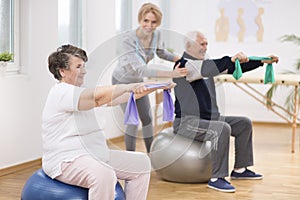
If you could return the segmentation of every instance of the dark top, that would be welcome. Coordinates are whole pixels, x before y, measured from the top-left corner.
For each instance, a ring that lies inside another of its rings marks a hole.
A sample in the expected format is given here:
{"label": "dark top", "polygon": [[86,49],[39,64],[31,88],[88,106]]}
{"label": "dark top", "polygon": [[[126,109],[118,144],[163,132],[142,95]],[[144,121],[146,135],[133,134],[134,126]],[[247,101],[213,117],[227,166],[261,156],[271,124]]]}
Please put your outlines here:
{"label": "dark top", "polygon": [[[190,115],[198,116],[202,119],[210,120],[213,119],[218,119],[220,115],[216,99],[216,94],[214,78],[213,77],[218,75],[227,71],[228,74],[232,74],[235,69],[235,64],[231,60],[230,56],[226,56],[219,59],[212,59],[204,60],[202,64],[201,75],[206,78],[197,80],[190,82],[186,81],[186,77],[177,78],[173,78],[173,81],[178,85],[174,88],[175,94],[175,112],[176,118],[181,118],[181,116]],[[250,71],[259,67],[264,64],[259,61],[249,61],[249,62],[241,64],[242,70],[244,72]],[[174,66],[176,66],[180,61],[180,67],[185,67],[186,59],[197,60],[197,59],[184,52],[182,58],[176,62]]]}

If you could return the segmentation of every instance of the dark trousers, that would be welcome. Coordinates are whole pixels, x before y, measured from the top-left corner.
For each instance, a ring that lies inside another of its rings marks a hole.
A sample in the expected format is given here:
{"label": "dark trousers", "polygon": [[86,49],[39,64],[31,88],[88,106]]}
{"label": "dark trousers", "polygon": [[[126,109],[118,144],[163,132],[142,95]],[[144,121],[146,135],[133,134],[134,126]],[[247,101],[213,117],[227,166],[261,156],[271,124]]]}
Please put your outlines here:
{"label": "dark trousers", "polygon": [[228,176],[228,162],[229,152],[230,136],[233,136],[235,140],[234,142],[235,154],[235,161],[234,168],[240,168],[254,165],[253,164],[252,129],[252,124],[251,120],[245,117],[227,116],[222,116],[217,120],[203,120],[198,117],[194,116],[186,116],[181,118],[175,118],[173,125],[174,133],[182,135],[198,141],[211,141],[212,145],[211,151],[212,167],[212,178],[222,178]]}

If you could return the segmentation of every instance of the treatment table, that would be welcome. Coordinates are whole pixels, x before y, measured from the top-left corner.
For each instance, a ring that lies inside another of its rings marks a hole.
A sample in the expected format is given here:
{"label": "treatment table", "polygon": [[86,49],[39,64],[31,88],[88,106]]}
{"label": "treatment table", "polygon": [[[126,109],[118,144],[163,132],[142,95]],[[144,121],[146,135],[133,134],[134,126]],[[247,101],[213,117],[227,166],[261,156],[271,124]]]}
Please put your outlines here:
{"label": "treatment table", "polygon": [[[298,116],[299,99],[298,94],[298,89],[300,85],[300,74],[275,74],[275,82],[271,84],[280,85],[284,85],[294,87],[294,108],[293,112],[289,112],[287,109],[276,103],[272,100],[267,98],[265,94],[263,94],[249,84],[264,84],[264,78],[265,77],[251,74],[244,74],[238,81],[231,75],[225,74],[227,75],[220,75],[215,78],[216,83],[232,83],[239,88],[259,102],[266,106],[267,106],[266,101],[270,102],[270,107],[267,108],[283,119],[288,123],[292,125],[292,139],[291,150],[293,154],[295,151],[295,144],[296,132],[297,122],[300,122],[300,118]],[[285,115],[281,113],[284,111]]]}

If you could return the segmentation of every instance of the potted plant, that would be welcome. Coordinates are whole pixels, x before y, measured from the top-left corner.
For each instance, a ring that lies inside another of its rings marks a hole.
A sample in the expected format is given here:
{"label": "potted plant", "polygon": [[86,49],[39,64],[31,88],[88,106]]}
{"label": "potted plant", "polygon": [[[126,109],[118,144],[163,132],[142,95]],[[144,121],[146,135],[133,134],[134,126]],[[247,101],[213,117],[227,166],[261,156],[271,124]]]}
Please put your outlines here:
{"label": "potted plant", "polygon": [[0,53],[0,72],[3,76],[4,75],[6,71],[6,67],[8,62],[13,60],[13,54],[8,52],[2,52],[4,53]]}
{"label": "potted plant", "polygon": [[[294,109],[294,90],[290,89],[288,96],[286,97],[285,104],[287,110],[292,113]],[[295,44],[300,46],[300,37],[293,34],[289,35],[285,35],[280,38],[282,42],[292,42]],[[272,85],[270,89],[267,91],[266,95],[267,99],[272,99],[273,96],[276,90],[279,86],[280,85]],[[296,64],[296,70],[294,71],[288,71],[284,73],[288,74],[300,74],[300,58],[298,58]],[[271,102],[267,100],[266,103],[267,107],[269,107],[269,108],[273,106]],[[298,99],[300,96],[300,88],[299,86],[297,90],[298,95]],[[300,105],[298,105],[298,111],[299,111],[299,109]],[[287,87],[289,86],[285,86],[283,87]],[[300,104],[300,100],[299,103]]]}

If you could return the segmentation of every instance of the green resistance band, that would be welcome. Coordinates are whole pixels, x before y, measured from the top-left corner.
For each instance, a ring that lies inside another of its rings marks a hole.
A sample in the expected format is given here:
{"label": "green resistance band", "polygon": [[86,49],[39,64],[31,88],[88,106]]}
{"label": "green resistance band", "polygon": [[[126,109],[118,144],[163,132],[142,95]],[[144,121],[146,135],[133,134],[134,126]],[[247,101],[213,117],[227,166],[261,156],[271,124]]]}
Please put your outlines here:
{"label": "green resistance band", "polygon": [[[275,82],[273,66],[272,64],[267,64],[265,73],[264,84],[270,83],[274,83]],[[233,73],[233,77],[237,80],[241,78],[243,73],[242,74],[242,69],[240,64],[239,59],[236,59],[235,62],[235,71]],[[263,57],[251,56],[250,55],[249,60],[271,60],[271,58],[267,57]]]}

